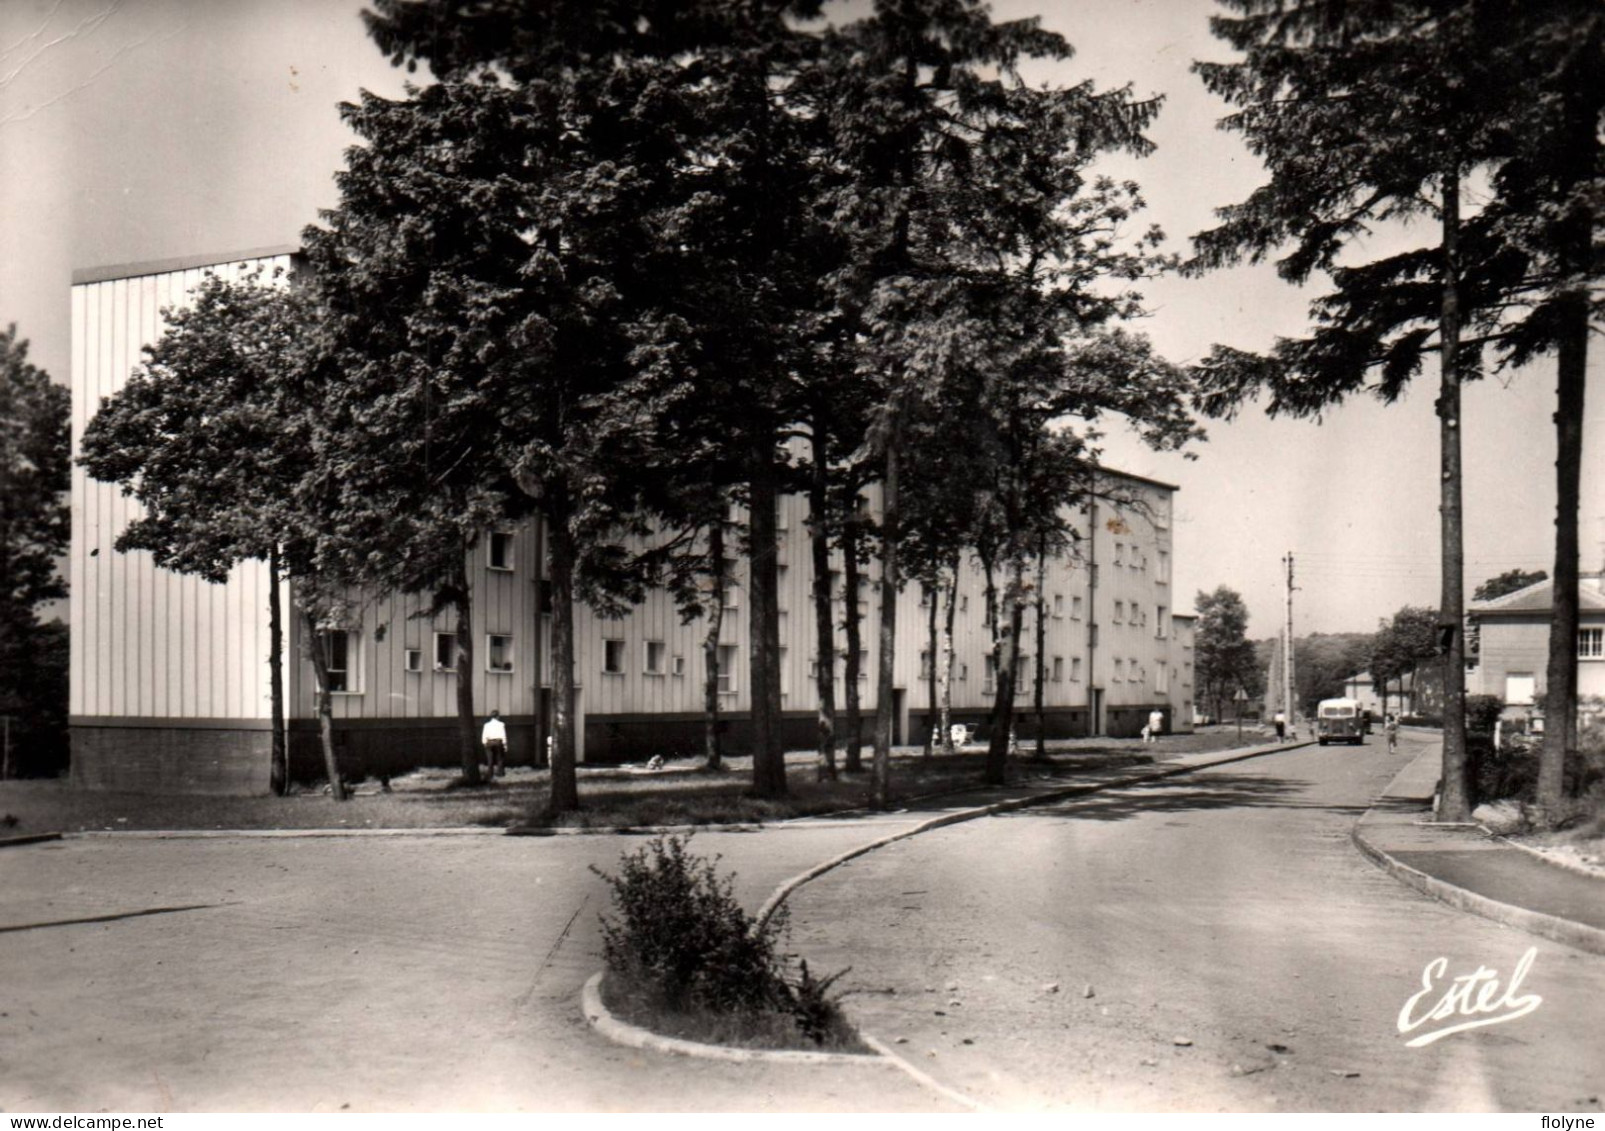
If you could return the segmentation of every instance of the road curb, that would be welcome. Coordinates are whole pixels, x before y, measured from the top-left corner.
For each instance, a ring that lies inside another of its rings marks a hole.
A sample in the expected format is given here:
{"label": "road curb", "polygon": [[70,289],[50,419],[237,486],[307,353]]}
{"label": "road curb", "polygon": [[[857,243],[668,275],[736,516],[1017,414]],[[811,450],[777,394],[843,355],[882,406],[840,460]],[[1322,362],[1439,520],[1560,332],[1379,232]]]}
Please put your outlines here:
{"label": "road curb", "polygon": [[31,834],[23,834],[12,836],[0,837],[0,848],[25,846],[25,845],[62,839],[63,835],[60,831]]}
{"label": "road curb", "polygon": [[802,1065],[883,1065],[897,1067],[893,1062],[879,1053],[863,1054],[816,1052],[801,1050],[755,1050],[716,1045],[663,1036],[623,1021],[612,1015],[601,999],[600,987],[604,974],[598,971],[586,981],[582,990],[582,1009],[589,1024],[605,1037],[620,1045],[687,1057],[733,1062]]}
{"label": "road curb", "polygon": [[1566,919],[1501,902],[1440,879],[1404,863],[1367,838],[1363,828],[1370,811],[1352,828],[1351,839],[1362,854],[1404,884],[1453,907],[1587,952],[1605,955],[1605,931]]}

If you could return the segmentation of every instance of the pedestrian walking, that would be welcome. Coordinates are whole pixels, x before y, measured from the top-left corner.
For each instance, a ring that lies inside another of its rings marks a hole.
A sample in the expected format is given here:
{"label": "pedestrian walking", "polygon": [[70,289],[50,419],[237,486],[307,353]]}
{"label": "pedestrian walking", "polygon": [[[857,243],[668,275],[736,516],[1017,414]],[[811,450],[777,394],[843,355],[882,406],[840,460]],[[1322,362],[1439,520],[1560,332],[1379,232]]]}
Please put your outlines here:
{"label": "pedestrian walking", "polygon": [[507,733],[505,724],[498,711],[493,710],[482,728],[481,742],[485,749],[488,768],[488,778],[505,777]]}
{"label": "pedestrian walking", "polygon": [[1153,743],[1157,741],[1157,737],[1164,731],[1164,716],[1161,710],[1155,709],[1150,712],[1147,725],[1144,730],[1144,742]]}
{"label": "pedestrian walking", "polygon": [[1389,755],[1396,753],[1398,739],[1399,725],[1397,717],[1391,713],[1386,716],[1385,730]]}
{"label": "pedestrian walking", "polygon": [[1286,735],[1286,718],[1283,711],[1279,710],[1274,714],[1273,722],[1276,738],[1280,741],[1285,739]]}

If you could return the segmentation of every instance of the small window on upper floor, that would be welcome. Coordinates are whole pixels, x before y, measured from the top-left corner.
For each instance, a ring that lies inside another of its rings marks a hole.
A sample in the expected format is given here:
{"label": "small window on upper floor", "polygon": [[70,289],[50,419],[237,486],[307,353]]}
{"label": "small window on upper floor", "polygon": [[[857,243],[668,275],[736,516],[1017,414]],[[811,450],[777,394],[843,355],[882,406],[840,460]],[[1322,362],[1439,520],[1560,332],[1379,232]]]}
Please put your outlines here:
{"label": "small window on upper floor", "polygon": [[511,532],[501,531],[493,531],[489,536],[488,565],[491,570],[510,571],[514,569],[514,536]]}
{"label": "small window on upper floor", "polygon": [[1063,594],[1053,594],[1052,609],[1052,616],[1057,619],[1062,619],[1065,611],[1065,603]]}
{"label": "small window on upper floor", "polygon": [[1115,565],[1120,565],[1124,563],[1125,544],[1120,542],[1115,542],[1114,547],[1113,560]]}
{"label": "small window on upper floor", "polygon": [[449,632],[435,632],[433,637],[434,647],[433,669],[438,672],[451,672],[456,670],[457,657],[456,634]]}
{"label": "small window on upper floor", "polygon": [[655,641],[649,640],[644,643],[644,673],[651,675],[665,675],[666,642],[661,641]]}
{"label": "small window on upper floor", "polygon": [[422,669],[422,650],[418,648],[406,648],[404,652],[404,668],[407,673],[419,673]]}
{"label": "small window on upper floor", "polygon": [[603,674],[623,674],[625,670],[625,641],[621,639],[605,639],[603,643]]}
{"label": "small window on upper floor", "polygon": [[514,670],[513,651],[513,639],[512,635],[486,634],[486,668],[488,672],[507,674]]}
{"label": "small window on upper floor", "polygon": [[1113,610],[1111,619],[1112,623],[1119,624],[1124,622],[1125,603],[1121,600],[1116,600],[1113,605]]}

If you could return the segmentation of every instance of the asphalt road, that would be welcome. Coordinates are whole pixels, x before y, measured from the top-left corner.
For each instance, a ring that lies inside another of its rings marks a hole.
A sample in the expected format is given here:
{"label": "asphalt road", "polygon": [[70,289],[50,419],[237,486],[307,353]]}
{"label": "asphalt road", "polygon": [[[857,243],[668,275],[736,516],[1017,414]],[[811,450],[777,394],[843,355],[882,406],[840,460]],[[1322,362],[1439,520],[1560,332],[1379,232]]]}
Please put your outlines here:
{"label": "asphalt road", "polygon": [[[938,1079],[999,1109],[1174,1110],[1516,1110],[1595,1113],[1605,1089],[1605,960],[1456,911],[1410,891],[1361,857],[1348,839],[1352,824],[1414,751],[1409,738],[1392,759],[1378,738],[1363,747],[1312,747],[1035,810],[957,825],[889,846],[808,884],[794,899],[794,943],[820,970],[851,966],[852,1008],[862,1024]],[[1543,1003],[1525,1015],[1409,1048],[1406,1042],[1465,1016],[1399,1033],[1400,1008],[1423,988],[1423,968],[1441,956],[1447,965],[1413,1016],[1430,1011],[1454,978],[1487,967],[1507,983],[1528,947],[1537,947],[1520,994],[1539,994]]]}
{"label": "asphalt road", "polygon": [[[1047,808],[948,827],[880,849],[805,886],[794,896],[790,946],[821,973],[851,965],[849,1006],[862,1025],[929,1074],[996,1109],[1167,1109],[1598,1110],[1605,960],[1507,930],[1419,897],[1364,860],[1349,842],[1350,826],[1411,752],[1390,760],[1380,747],[1307,749]],[[956,1105],[894,1069],[722,1064],[621,1049],[598,1036],[580,1016],[579,987],[601,964],[597,921],[608,892],[588,866],[612,867],[640,838],[373,837],[366,838],[73,839],[0,851],[0,1108],[9,1111],[943,1111]],[[1409,1049],[1394,1020],[1433,958],[1445,957],[1449,978],[1487,965],[1506,979],[1529,945],[1538,947],[1523,989],[1544,999],[1530,1015]],[[698,835],[695,851],[721,854],[749,908],[801,870],[921,818],[929,813]]]}
{"label": "asphalt road", "polygon": [[[638,1111],[957,1110],[893,1068],[783,1067],[694,1061],[622,1048],[597,1035],[581,1016],[579,987],[602,966],[598,921],[609,895],[588,865],[610,867],[642,838],[607,836],[543,838],[398,836],[369,838],[73,839],[0,852],[0,1109],[8,1111]],[[705,834],[694,839],[696,851],[739,857],[737,895],[754,908],[780,881],[873,835],[869,822],[764,834]]]}

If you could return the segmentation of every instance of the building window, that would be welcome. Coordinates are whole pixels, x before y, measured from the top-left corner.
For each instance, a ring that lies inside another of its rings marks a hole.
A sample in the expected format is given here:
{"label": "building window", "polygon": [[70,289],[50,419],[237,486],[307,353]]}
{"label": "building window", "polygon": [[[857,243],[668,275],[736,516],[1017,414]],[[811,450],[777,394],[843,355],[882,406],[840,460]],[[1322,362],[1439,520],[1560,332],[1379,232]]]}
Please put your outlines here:
{"label": "building window", "polygon": [[1170,580],[1170,556],[1167,551],[1161,550],[1157,552],[1157,561],[1156,582],[1160,584],[1168,584]]}
{"label": "building window", "polygon": [[1122,682],[1124,678],[1124,661],[1119,658],[1115,658],[1113,662],[1113,674],[1112,678],[1113,682]]}
{"label": "building window", "polygon": [[1578,650],[1577,654],[1579,659],[1598,659],[1605,658],[1605,628],[1597,627],[1587,627],[1578,629]]}
{"label": "building window", "polygon": [[1062,682],[1064,677],[1064,658],[1061,656],[1055,656],[1052,660],[1051,678],[1053,682]]}
{"label": "building window", "polygon": [[650,675],[665,675],[666,643],[662,641],[655,641],[649,640],[644,643],[643,664],[643,671]]}
{"label": "building window", "polygon": [[920,653],[920,669],[919,680],[927,680],[933,678],[934,673],[931,652],[927,650]]}
{"label": "building window", "polygon": [[1081,671],[1082,659],[1079,657],[1073,657],[1071,661],[1071,680],[1078,682],[1081,680]]}
{"label": "building window", "polygon": [[1116,600],[1113,607],[1112,622],[1116,624],[1123,623],[1125,604],[1120,600]]}
{"label": "building window", "polygon": [[1157,694],[1169,694],[1170,670],[1165,663],[1161,663],[1156,671],[1155,690]]}
{"label": "building window", "polygon": [[1115,541],[1114,546],[1113,560],[1115,565],[1120,565],[1124,563],[1124,555],[1125,547],[1123,543]]}
{"label": "building window", "polygon": [[723,604],[724,609],[729,610],[734,610],[739,608],[739,587],[733,582],[728,582],[725,587],[724,593]]}
{"label": "building window", "polygon": [[1073,595],[1071,605],[1071,615],[1072,619],[1078,620],[1082,619],[1083,611],[1083,599],[1081,595]]}
{"label": "building window", "polygon": [[603,644],[603,673],[608,674],[623,674],[625,670],[625,641],[618,639],[604,639]]}
{"label": "building window", "polygon": [[968,610],[968,594],[960,594],[959,605],[959,613],[966,613]]}
{"label": "building window", "polygon": [[960,662],[957,666],[957,678],[962,681],[967,681],[968,671],[968,667],[967,662]]}
{"label": "building window", "polygon": [[685,673],[685,656],[676,654],[672,657],[671,664],[671,674],[678,677],[683,677]]}
{"label": "building window", "polygon": [[984,660],[983,692],[992,693],[995,689],[997,663],[995,657],[987,656]]}
{"label": "building window", "polygon": [[437,632],[433,635],[434,647],[434,670],[438,672],[452,672],[456,671],[457,649],[457,638],[455,633]]}
{"label": "building window", "polygon": [[353,647],[350,633],[342,630],[331,630],[319,633],[319,645],[327,672],[328,690],[333,693],[357,693],[352,664]]}
{"label": "building window", "polygon": [[1145,678],[1145,673],[1137,658],[1130,658],[1128,665],[1128,680],[1132,682],[1142,682]]}
{"label": "building window", "polygon": [[488,634],[486,638],[486,671],[497,673],[510,673],[514,670],[513,649],[513,638],[509,635]]}
{"label": "building window", "polygon": [[410,673],[419,673],[422,669],[422,650],[418,648],[406,648],[404,652],[404,669]]}
{"label": "building window", "polygon": [[1065,603],[1063,594],[1056,594],[1053,595],[1052,612],[1052,616],[1057,619],[1063,619],[1065,608],[1064,610]]}
{"label": "building window", "polygon": [[494,531],[489,535],[488,564],[491,570],[511,571],[514,567],[514,537],[512,533],[503,531]]}
{"label": "building window", "polygon": [[1157,638],[1166,638],[1168,635],[1168,607],[1160,604],[1156,609],[1156,630],[1155,634]]}
{"label": "building window", "polygon": [[717,684],[719,694],[734,694],[738,687],[736,668],[738,660],[738,650],[736,645],[720,645],[716,654],[719,668]]}

